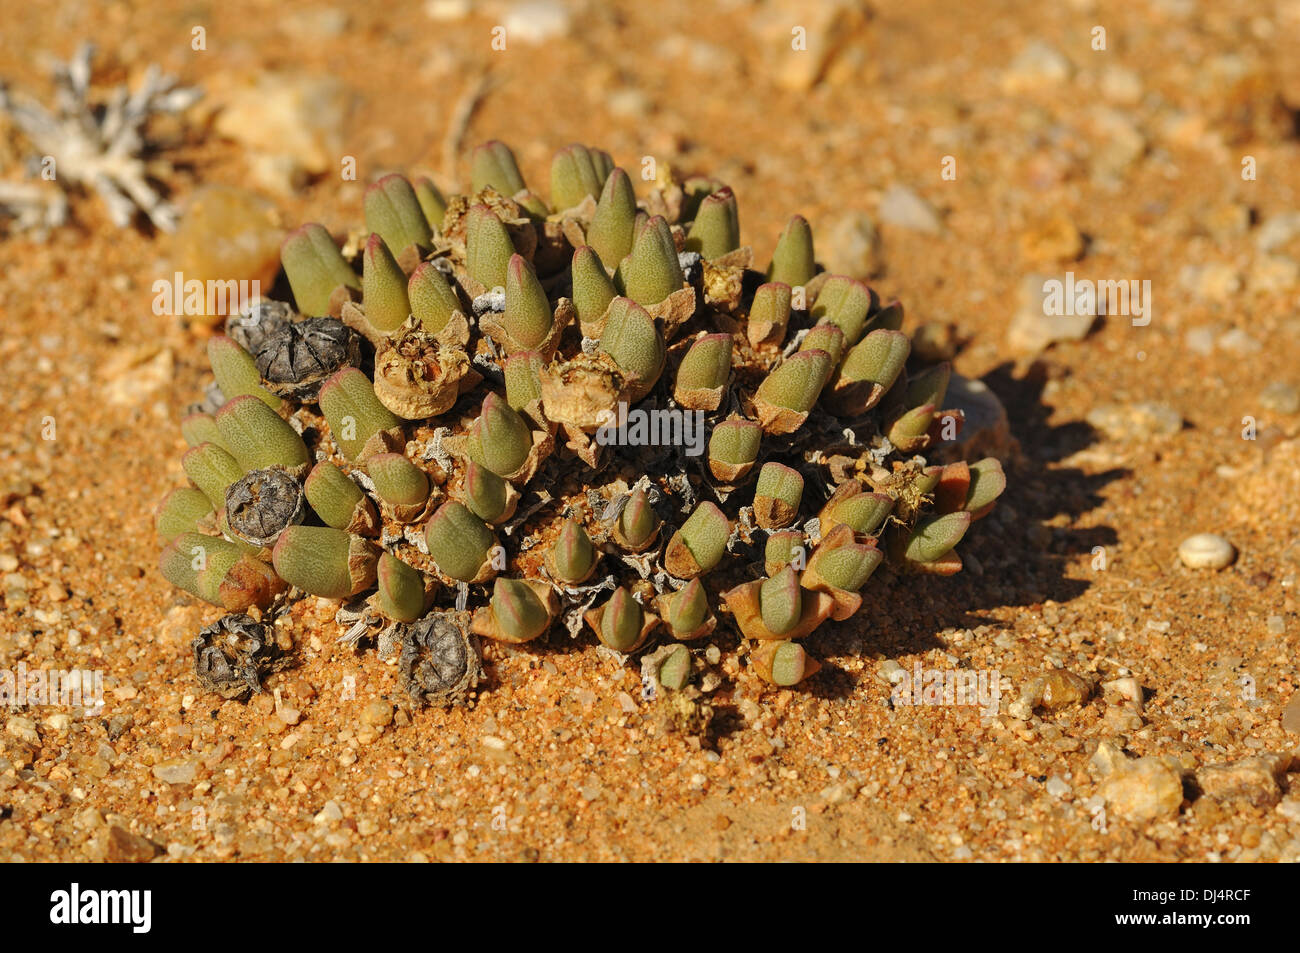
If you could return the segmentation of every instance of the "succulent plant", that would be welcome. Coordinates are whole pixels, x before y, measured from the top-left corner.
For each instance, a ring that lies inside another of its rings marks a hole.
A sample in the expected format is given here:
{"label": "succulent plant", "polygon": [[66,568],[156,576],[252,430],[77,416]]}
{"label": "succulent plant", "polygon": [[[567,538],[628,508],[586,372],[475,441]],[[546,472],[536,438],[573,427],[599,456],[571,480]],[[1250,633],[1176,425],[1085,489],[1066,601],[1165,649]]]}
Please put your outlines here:
{"label": "succulent plant", "polygon": [[[712,178],[663,175],[645,196],[602,150],[569,145],[551,162],[549,202],[530,189],[510,148],[494,141],[474,150],[470,191],[445,196],[428,181],[387,175],[365,193],[365,227],[342,246],[320,225],[304,225],[284,241],[281,259],[295,303],[260,301],[208,342],[215,396],[185,416],[183,470],[192,484],[169,493],[154,517],[168,581],[235,614],[268,611],[303,592],[348,604],[339,620],[388,625],[402,650],[401,678],[413,700],[444,704],[465,698],[481,679],[476,637],[521,644],[567,630],[629,655],[661,642],[658,683],[675,692],[690,682],[695,645],[723,629],[745,637],[753,673],[775,686],[794,686],[819,668],[804,644],[809,634],[859,613],[877,571],[949,574],[962,568],[955,548],[1006,487],[1006,476],[996,459],[937,463],[924,458],[958,433],[962,412],[944,408],[951,368],[921,363],[902,329],[903,311],[857,278],[818,272],[809,222],[791,218],[764,273],[742,240],[735,192]],[[204,644],[209,672],[223,664]]]}

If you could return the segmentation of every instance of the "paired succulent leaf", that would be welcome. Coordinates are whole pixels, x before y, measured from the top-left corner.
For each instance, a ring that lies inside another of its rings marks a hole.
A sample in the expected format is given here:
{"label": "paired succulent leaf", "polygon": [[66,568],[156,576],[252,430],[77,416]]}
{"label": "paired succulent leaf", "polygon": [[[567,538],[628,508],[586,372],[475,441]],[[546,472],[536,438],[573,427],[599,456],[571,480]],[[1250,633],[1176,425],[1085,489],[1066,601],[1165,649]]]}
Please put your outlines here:
{"label": "paired succulent leaf", "polygon": [[441,572],[457,581],[471,582],[487,576],[489,553],[493,545],[493,535],[484,521],[460,502],[450,501],[441,505],[427,523],[425,536],[430,555]]}
{"label": "paired succulent leaf", "polygon": [[272,554],[272,562],[279,577],[289,584],[311,594],[331,599],[346,600],[375,584],[379,551],[373,542],[346,531],[328,527],[298,525],[288,527],[281,532]]}
{"label": "paired succulent leaf", "polygon": [[378,518],[373,505],[353,480],[334,464],[329,461],[321,461],[315,465],[304,482],[304,491],[308,503],[325,524],[336,529],[367,536],[376,535],[379,527]]}
{"label": "paired succulent leaf", "polygon": [[252,356],[231,338],[223,335],[214,335],[208,341],[207,354],[218,388],[227,399],[247,395],[255,396],[273,410],[279,411],[285,402],[262,386],[263,379]]}
{"label": "paired succulent leaf", "polygon": [[629,176],[620,168],[615,168],[605,181],[586,237],[588,243],[602,262],[620,263],[631,251],[634,241],[637,212],[636,198]]}
{"label": "paired succulent leaf", "polygon": [[601,150],[575,144],[559,150],[553,158],[550,176],[552,205],[557,212],[573,208],[589,197],[597,198],[613,169],[613,162],[609,154]]}
{"label": "paired succulent leaf", "polygon": [[311,222],[291,232],[281,246],[281,261],[299,311],[310,316],[337,314],[342,302],[349,299],[349,290],[360,292],[362,288],[360,280],[344,258],[333,238],[323,226]]}
{"label": "paired succulent leaf", "polygon": [[664,341],[654,320],[637,302],[628,298],[614,298],[609,309],[600,347],[612,357],[629,381],[629,401],[636,401],[648,394],[660,377],[666,361],[666,351]]}
{"label": "paired succulent leaf", "polygon": [[425,331],[435,335],[444,329],[454,312],[461,311],[461,301],[447,278],[432,261],[420,263],[411,274],[407,286],[407,294],[410,312],[421,324]]}
{"label": "paired succulent leaf", "polygon": [[553,578],[567,585],[576,585],[583,582],[591,576],[596,565],[597,553],[581,522],[575,519],[568,519],[563,524],[546,558],[546,566]]}
{"label": "paired succulent leaf", "polygon": [[687,520],[669,541],[664,557],[664,566],[670,574],[682,579],[690,579],[707,572],[717,566],[725,553],[731,530],[731,526],[726,516],[715,504],[705,501],[698,505]]}
{"label": "paired succulent leaf", "polygon": [[737,417],[733,417],[721,422],[714,427],[708,446],[708,459],[710,470],[717,479],[727,483],[735,483],[744,479],[752,469],[758,457],[762,434],[762,429],[757,422]]}
{"label": "paired succulent leaf", "polygon": [[865,283],[843,276],[835,275],[828,278],[822,285],[811,311],[814,322],[835,324],[843,333],[845,342],[850,348],[861,339],[870,314],[877,301],[875,294]]}
{"label": "paired succulent leaf", "polygon": [[706,334],[699,337],[691,346],[679,365],[674,385],[674,399],[684,408],[714,411],[720,405],[730,376],[733,340],[730,334]]}
{"label": "paired succulent leaf", "polygon": [[627,502],[619,514],[613,532],[616,541],[624,548],[631,552],[641,552],[650,546],[657,536],[662,522],[655,512],[645,491],[639,488],[632,491]]}
{"label": "paired succulent leaf", "polygon": [[424,614],[426,599],[425,583],[422,574],[390,553],[385,552],[380,555],[377,566],[377,582],[378,586],[376,600],[381,611],[387,618],[400,622],[414,622]]}
{"label": "paired succulent leaf", "polygon": [[485,189],[490,188],[507,197],[512,196],[525,189],[525,184],[513,152],[506,144],[496,140],[492,140],[475,147],[471,159],[471,171],[472,191],[477,194]]}
{"label": "paired succulent leaf", "polygon": [[760,472],[754,494],[754,514],[759,526],[769,530],[783,528],[790,525],[796,517],[801,503],[804,486],[804,478],[797,470],[773,461],[765,464]]}
{"label": "paired succulent leaf", "polygon": [[815,274],[815,265],[812,232],[807,220],[797,214],[789,222],[779,237],[772,261],[767,272],[767,279],[772,282],[780,282],[793,287],[806,285]]}
{"label": "paired succulent leaf", "polygon": [[228,401],[216,414],[215,421],[224,446],[228,447],[245,472],[277,465],[300,477],[305,476],[311,465],[311,456],[302,438],[288,422],[255,397],[241,396]]}
{"label": "paired succulent leaf", "polygon": [[572,286],[574,306],[585,336],[598,338],[603,325],[603,318],[610,304],[616,296],[616,290],[602,263],[601,257],[590,247],[582,246],[575,251],[572,262]]}
{"label": "paired succulent leaf", "polygon": [[638,228],[631,251],[618,266],[616,281],[621,287],[624,295],[641,305],[652,305],[662,301],[683,287],[684,279],[670,227],[663,217],[654,216]]}
{"label": "paired succulent leaf", "polygon": [[685,239],[685,250],[698,252],[705,260],[716,259],[740,246],[740,233],[737,202],[733,191],[727,186],[704,198]]}
{"label": "paired succulent leaf", "polygon": [[674,638],[684,641],[697,639],[708,635],[716,626],[717,619],[710,610],[706,591],[699,578],[694,578],[678,591],[661,594],[657,600],[659,614]]}
{"label": "paired succulent leaf", "polygon": [[[390,174],[379,179],[367,189],[364,199],[365,227],[380,236],[387,247],[400,257],[414,255],[417,261],[419,254],[432,246],[432,231],[415,190],[407,179],[398,174]],[[443,217],[439,214],[438,223]]]}
{"label": "paired succulent leaf", "polygon": [[515,248],[505,225],[487,205],[480,204],[471,207],[467,215],[466,232],[466,268],[470,277],[477,281],[488,290],[505,287],[510,259],[515,253]]}
{"label": "paired succulent leaf", "polygon": [[506,642],[521,643],[537,638],[548,629],[556,612],[556,601],[553,591],[545,584],[531,581],[499,577],[495,582],[490,604],[474,613],[473,628],[476,634]]}
{"label": "paired succulent leaf", "polygon": [[347,367],[338,372],[322,385],[318,399],[321,410],[330,427],[331,434],[347,458],[353,461],[362,460],[371,453],[391,449],[386,435],[400,434],[400,420],[379,401],[370,378],[357,368]]}
{"label": "paired succulent leaf", "polygon": [[802,425],[818,398],[833,368],[831,356],[823,350],[808,350],[795,353],[767,376],[759,386],[754,396],[754,403],[759,421],[765,432],[776,434],[792,433]]}

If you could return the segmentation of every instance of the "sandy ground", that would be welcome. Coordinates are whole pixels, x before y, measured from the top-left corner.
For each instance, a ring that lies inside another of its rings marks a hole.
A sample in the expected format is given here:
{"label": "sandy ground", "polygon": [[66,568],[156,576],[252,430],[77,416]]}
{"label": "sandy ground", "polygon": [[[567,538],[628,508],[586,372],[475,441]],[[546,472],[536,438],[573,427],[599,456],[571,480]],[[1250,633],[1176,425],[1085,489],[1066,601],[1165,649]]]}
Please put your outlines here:
{"label": "sandy ground", "polygon": [[[12,234],[0,240],[0,372],[6,400],[0,454],[0,667],[102,669],[107,703],[99,715],[37,707],[0,712],[0,859],[490,859],[1267,860],[1300,858],[1297,721],[1282,721],[1297,684],[1300,461],[1296,298],[1300,252],[1298,140],[1300,4],[1260,2],[878,4],[858,28],[855,4],[830,4],[839,20],[789,4],[579,3],[571,16],[512,21],[501,5],[438,2],[380,5],[59,3],[46,8],[0,3],[0,77],[43,97],[49,89],[44,61],[92,38],[121,80],[151,61],[220,97],[247,77],[278,69],[336,76],[352,104],[337,150],[357,160],[358,182],[340,182],[337,155],[301,189],[276,192],[248,146],[192,128],[173,155],[172,195],[181,203],[202,183],[246,185],[267,194],[284,226],[317,219],[337,228],[360,222],[363,184],[395,167],[458,181],[447,152],[493,136],[515,143],[526,177],[544,183],[552,150],[573,140],[602,145],[629,166],[648,154],[724,178],[739,194],[744,233],[765,262],[783,221],[797,210],[814,222],[822,252],[848,254],[834,227],[853,212],[878,224],[874,287],[905,302],[910,321],[957,325],[963,344],[955,366],[1002,397],[1020,450],[1004,500],[962,546],[975,563],[954,579],[875,578],[865,613],[809,639],[827,667],[801,691],[772,691],[728,663],[737,642],[725,639],[715,732],[703,743],[665,730],[636,673],[582,639],[528,650],[488,649],[489,687],[470,710],[409,711],[390,663],[336,646],[331,607],[307,599],[287,626],[301,660],[247,705],[203,695],[191,671],[188,639],[220,614],[162,581],[150,519],[156,499],[181,481],[178,413],[203,387],[203,340],[177,318],[153,314],[151,284],[173,270],[170,240],[145,228],[115,230],[95,197],[73,195],[73,222],[47,238]],[[1151,322],[1104,317],[1086,338],[1026,352],[1012,333],[1026,275],[1150,280]],[[970,706],[890,706],[890,666],[999,671],[1001,711],[993,718]],[[1031,678],[1059,666],[1096,681],[1135,678],[1142,702],[1100,689],[1084,703],[1016,718],[1009,709]],[[1177,545],[1194,532],[1222,533],[1239,553],[1221,572],[1182,566]],[[889,189],[905,187],[937,209],[937,231],[890,211]],[[458,140],[453,111],[485,76],[484,95]],[[1097,746],[1106,741],[1128,760],[1107,777]],[[492,28],[513,23],[505,52],[491,50]],[[810,50],[791,51],[792,26],[804,25]],[[205,28],[206,50],[191,49],[194,26]],[[1173,799],[1149,793],[1174,778]],[[555,36],[529,36],[559,18]]]}

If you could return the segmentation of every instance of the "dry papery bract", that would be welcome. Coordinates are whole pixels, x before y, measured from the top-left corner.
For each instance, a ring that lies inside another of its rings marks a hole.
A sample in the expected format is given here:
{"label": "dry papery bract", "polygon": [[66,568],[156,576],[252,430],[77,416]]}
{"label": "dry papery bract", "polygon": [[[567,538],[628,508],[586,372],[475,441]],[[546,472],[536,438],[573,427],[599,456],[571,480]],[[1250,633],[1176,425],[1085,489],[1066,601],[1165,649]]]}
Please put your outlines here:
{"label": "dry papery bract", "polygon": [[715,178],[680,176],[664,166],[646,195],[600,150],[573,145],[557,153],[544,191],[526,184],[509,147],[492,141],[474,150],[470,191],[444,196],[428,178],[382,177],[365,194],[365,231],[345,243],[322,224],[305,224],[285,238],[281,259],[294,302],[263,302],[231,320],[208,348],[217,385],[185,417],[187,489],[172,491],[158,511],[163,573],[174,584],[235,614],[256,611],[305,593],[346,604],[338,619],[353,632],[405,632],[408,693],[414,699],[467,699],[478,669],[460,658],[482,638],[522,644],[579,637],[621,657],[679,643],[662,683],[668,693],[691,689],[709,643],[737,632],[748,675],[785,688],[817,672],[808,637],[862,612],[873,572],[952,574],[963,565],[954,548],[1006,487],[1001,464],[993,459],[930,465],[923,454],[957,437],[963,415],[944,407],[950,368],[913,360],[900,306],[854,278],[818,270],[809,223],[795,215],[761,269],[741,241],[736,194]]}

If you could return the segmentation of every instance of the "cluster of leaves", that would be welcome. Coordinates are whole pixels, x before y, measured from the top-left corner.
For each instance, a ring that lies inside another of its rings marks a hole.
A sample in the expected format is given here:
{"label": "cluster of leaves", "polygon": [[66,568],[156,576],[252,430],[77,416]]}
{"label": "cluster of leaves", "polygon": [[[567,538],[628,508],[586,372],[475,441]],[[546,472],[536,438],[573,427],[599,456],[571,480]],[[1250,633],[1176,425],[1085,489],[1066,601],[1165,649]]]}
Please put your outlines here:
{"label": "cluster of leaves", "polygon": [[[208,346],[216,386],[181,426],[190,448],[182,463],[193,486],[172,491],[157,513],[164,576],[187,591],[236,613],[268,604],[288,588],[353,604],[351,619],[398,628],[454,612],[475,635],[519,644],[561,625],[573,636],[585,626],[617,653],[706,638],[726,617],[755,646],[752,669],[777,686],[795,685],[818,668],[799,641],[826,622],[847,620],[862,606],[865,584],[884,561],[898,571],[952,573],[962,567],[954,547],[1006,486],[997,460],[930,466],[921,454],[960,431],[962,412],[944,408],[949,365],[916,366],[898,302],[885,303],[862,281],[818,270],[808,222],[791,218],[763,272],[741,241],[736,196],[722,182],[661,170],[648,195],[638,200],[631,178],[602,151],[574,145],[554,156],[548,203],[527,186],[508,146],[490,141],[474,151],[470,192],[445,198],[432,182],[389,175],[370,186],[365,199],[366,231],[341,244],[319,223],[300,227],[283,242],[282,263],[297,307],[267,301],[234,318]],[[666,654],[659,681],[678,688],[690,677],[686,649]],[[687,434],[697,420],[709,435],[705,452],[693,456]]]}

